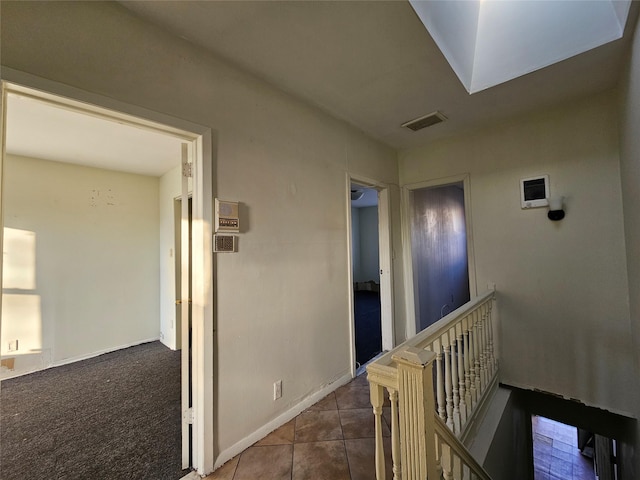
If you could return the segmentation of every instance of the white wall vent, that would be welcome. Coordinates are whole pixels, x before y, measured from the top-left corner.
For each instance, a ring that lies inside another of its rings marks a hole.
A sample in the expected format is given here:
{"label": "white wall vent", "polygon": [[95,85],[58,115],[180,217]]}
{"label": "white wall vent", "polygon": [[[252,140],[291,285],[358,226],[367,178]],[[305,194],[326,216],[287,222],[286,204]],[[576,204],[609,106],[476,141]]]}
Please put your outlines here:
{"label": "white wall vent", "polygon": [[237,236],[231,235],[222,235],[218,234],[214,236],[214,247],[213,251],[216,253],[230,253],[237,252]]}
{"label": "white wall vent", "polygon": [[442,122],[447,119],[440,111],[436,111],[429,114],[407,122],[406,122],[400,126],[416,131],[423,129]]}

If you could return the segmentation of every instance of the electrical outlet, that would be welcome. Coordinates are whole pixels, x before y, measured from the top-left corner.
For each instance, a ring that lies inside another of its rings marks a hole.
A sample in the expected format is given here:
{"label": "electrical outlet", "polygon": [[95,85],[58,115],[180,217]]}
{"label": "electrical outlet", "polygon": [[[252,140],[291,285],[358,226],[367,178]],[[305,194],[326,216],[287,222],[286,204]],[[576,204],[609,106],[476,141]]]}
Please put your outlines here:
{"label": "electrical outlet", "polygon": [[8,350],[9,352],[13,352],[18,350],[18,341],[17,339],[8,342]]}
{"label": "electrical outlet", "polygon": [[274,400],[276,400],[282,397],[282,380],[277,380],[279,381],[274,382],[273,386],[274,388]]}

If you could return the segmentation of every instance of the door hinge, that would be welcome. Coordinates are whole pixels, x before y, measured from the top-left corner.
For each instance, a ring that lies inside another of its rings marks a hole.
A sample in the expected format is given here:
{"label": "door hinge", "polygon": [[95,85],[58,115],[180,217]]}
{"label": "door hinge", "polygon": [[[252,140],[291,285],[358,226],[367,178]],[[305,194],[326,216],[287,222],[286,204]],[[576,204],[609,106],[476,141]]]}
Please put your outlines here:
{"label": "door hinge", "polygon": [[182,174],[184,177],[191,178],[193,175],[192,166],[194,165],[190,162],[186,162],[182,164]]}
{"label": "door hinge", "polygon": [[183,412],[183,421],[184,421],[189,424],[193,424],[194,422],[194,414],[192,406],[184,411]]}

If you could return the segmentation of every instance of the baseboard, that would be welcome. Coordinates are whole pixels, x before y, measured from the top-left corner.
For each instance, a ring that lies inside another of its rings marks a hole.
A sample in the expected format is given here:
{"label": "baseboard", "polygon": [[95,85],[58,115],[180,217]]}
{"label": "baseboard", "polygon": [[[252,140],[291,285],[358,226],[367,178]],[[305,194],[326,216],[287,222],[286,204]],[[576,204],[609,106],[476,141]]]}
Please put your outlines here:
{"label": "baseboard", "polygon": [[51,362],[38,368],[28,368],[24,370],[17,370],[13,371],[7,370],[2,371],[1,379],[4,380],[21,376],[52,368],[61,366],[96,357],[108,353],[151,342],[158,341],[160,337],[155,337],[147,339],[139,340],[134,342],[112,347],[105,349],[74,357],[67,358],[56,362]]}
{"label": "baseboard", "polygon": [[313,405],[340,387],[350,382],[352,379],[351,373],[346,373],[333,382],[325,386],[319,390],[296,403],[294,406],[235,444],[221,452],[214,463],[214,471],[218,468],[276,429],[288,422]]}
{"label": "baseboard", "polygon": [[141,340],[130,343],[104,349],[96,352],[92,352],[88,354],[72,357],[53,363],[51,367],[56,367],[92,358],[108,353],[152,342],[159,341],[159,336],[155,337]]}

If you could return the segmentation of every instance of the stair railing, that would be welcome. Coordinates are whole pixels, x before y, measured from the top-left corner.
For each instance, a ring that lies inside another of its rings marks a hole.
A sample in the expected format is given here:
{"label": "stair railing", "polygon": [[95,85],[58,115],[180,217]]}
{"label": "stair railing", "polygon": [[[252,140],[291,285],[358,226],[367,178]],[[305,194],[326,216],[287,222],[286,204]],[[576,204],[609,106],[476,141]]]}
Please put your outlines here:
{"label": "stair railing", "polygon": [[394,480],[417,480],[434,479],[459,480],[474,479],[489,480],[489,476],[473,459],[462,443],[474,422],[480,409],[497,385],[498,365],[495,355],[492,311],[496,293],[492,290],[474,299],[376,360],[367,366],[371,400],[375,418],[376,480],[385,480],[385,460],[382,434],[383,410],[386,389],[390,403],[392,468]]}

